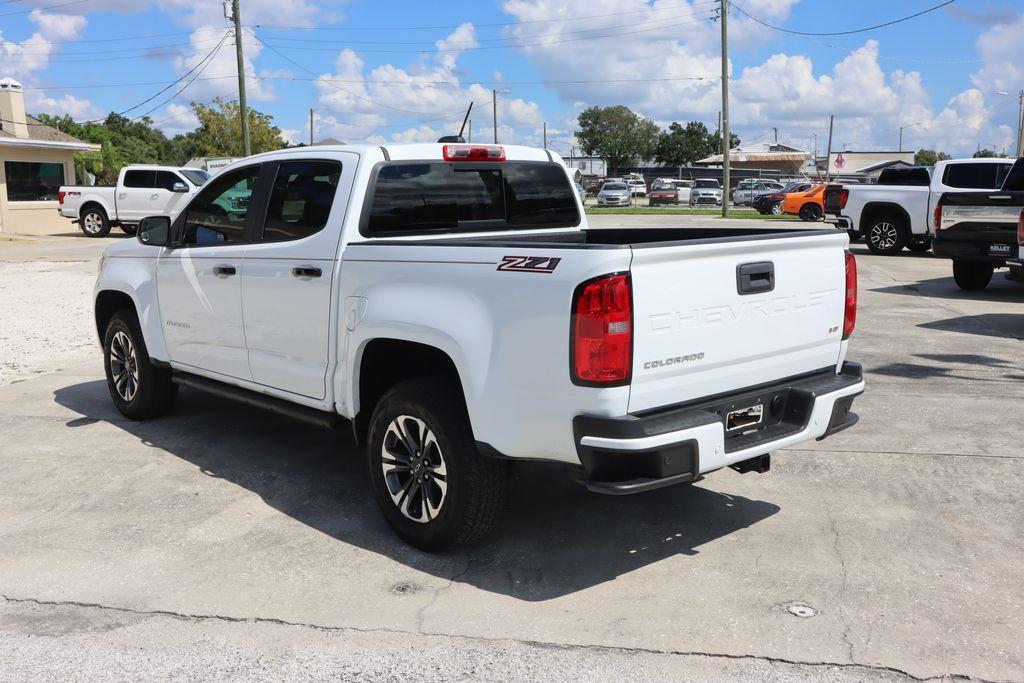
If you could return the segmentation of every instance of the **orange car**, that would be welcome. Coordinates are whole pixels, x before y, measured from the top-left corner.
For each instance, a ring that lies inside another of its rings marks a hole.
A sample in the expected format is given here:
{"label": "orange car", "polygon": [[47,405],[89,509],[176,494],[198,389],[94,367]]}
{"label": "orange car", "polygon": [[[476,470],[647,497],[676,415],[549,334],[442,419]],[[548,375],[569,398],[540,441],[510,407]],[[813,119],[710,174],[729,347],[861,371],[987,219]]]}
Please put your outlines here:
{"label": "orange car", "polygon": [[823,215],[824,190],[826,186],[822,184],[816,186],[805,192],[791,193],[786,194],[782,204],[783,212],[792,215],[798,215],[803,221],[819,221]]}

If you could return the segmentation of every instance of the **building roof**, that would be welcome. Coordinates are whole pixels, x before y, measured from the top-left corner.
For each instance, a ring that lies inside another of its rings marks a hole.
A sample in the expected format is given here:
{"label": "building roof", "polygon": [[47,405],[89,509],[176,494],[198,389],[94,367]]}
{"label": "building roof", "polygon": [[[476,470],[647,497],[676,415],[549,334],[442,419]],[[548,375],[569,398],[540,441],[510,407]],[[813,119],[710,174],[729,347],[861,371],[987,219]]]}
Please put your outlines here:
{"label": "building roof", "polygon": [[[811,159],[813,155],[809,152],[783,143],[773,142],[763,142],[744,145],[742,144],[730,150],[730,161],[751,163],[764,162],[803,162]],[[695,164],[710,165],[723,164],[723,154],[715,154],[695,162]]]}
{"label": "building roof", "polygon": [[315,143],[316,146],[329,145],[342,145],[347,144],[342,141],[330,137],[319,141]]}
{"label": "building roof", "polygon": [[896,159],[890,159],[867,166],[856,170],[855,173],[868,173],[890,167],[897,166],[903,166],[910,167],[914,165],[905,161]]}
{"label": "building roof", "polygon": [[[33,140],[51,142],[65,142],[83,144],[89,144],[74,137],[60,131],[56,128],[43,124],[38,120],[30,116],[26,116],[26,121],[29,133],[27,140]],[[0,131],[0,140],[6,138],[19,140],[25,138],[17,138],[13,132],[5,128]]]}

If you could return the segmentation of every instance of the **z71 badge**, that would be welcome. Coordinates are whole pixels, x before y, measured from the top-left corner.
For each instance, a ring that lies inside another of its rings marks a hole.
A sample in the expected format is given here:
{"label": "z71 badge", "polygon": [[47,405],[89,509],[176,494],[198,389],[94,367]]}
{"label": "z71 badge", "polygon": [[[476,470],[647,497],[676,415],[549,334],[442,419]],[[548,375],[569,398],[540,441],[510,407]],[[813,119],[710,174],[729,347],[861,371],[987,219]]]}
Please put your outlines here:
{"label": "z71 badge", "polygon": [[543,273],[550,274],[554,271],[561,259],[557,257],[531,256],[504,256],[498,266],[497,271],[504,271]]}

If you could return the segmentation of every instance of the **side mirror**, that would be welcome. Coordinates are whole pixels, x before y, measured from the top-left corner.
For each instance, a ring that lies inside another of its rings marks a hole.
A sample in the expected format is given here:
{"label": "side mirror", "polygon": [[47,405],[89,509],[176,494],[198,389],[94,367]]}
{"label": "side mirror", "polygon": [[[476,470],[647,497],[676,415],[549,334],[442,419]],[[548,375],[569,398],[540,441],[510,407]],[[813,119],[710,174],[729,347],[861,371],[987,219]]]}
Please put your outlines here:
{"label": "side mirror", "polygon": [[189,190],[188,186],[184,182],[176,181],[172,186],[171,191],[177,193],[187,193]]}
{"label": "side mirror", "polygon": [[137,234],[138,240],[143,244],[150,246],[168,246],[171,229],[171,221],[169,217],[165,216],[154,216],[145,218],[140,222]]}

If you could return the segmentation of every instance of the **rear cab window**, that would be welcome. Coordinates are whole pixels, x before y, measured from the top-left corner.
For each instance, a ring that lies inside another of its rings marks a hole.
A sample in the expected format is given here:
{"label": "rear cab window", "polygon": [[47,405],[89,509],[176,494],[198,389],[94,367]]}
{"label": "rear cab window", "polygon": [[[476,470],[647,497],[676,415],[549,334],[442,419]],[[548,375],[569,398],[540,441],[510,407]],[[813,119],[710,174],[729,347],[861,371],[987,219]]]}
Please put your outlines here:
{"label": "rear cab window", "polygon": [[943,175],[943,184],[949,187],[965,189],[999,189],[1009,169],[1010,164],[992,163],[960,163],[947,165]]}
{"label": "rear cab window", "polygon": [[572,227],[580,225],[577,195],[563,167],[557,163],[517,161],[486,163],[421,161],[386,162],[378,167],[371,188],[372,196],[369,209],[360,227],[363,236],[389,236],[431,233],[456,233]]}
{"label": "rear cab window", "polygon": [[125,188],[145,188],[149,189],[154,188],[156,172],[152,170],[127,170],[124,175],[123,184]]}

